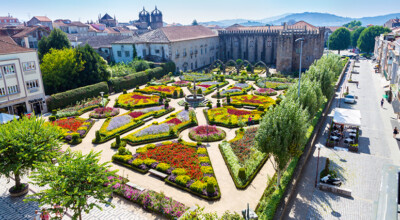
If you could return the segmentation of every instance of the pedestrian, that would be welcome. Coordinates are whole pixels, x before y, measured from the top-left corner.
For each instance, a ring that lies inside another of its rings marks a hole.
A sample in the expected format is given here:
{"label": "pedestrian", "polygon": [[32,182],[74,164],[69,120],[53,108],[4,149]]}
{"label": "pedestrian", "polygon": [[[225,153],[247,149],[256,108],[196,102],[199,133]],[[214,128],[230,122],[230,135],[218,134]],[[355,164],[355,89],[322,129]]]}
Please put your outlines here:
{"label": "pedestrian", "polygon": [[356,82],[357,88],[359,88],[359,82],[358,81]]}
{"label": "pedestrian", "polygon": [[56,217],[60,217],[61,219],[61,213],[60,212],[61,206],[57,204],[54,206],[54,209],[56,213],[56,215],[55,213]]}
{"label": "pedestrian", "polygon": [[396,137],[399,132],[398,128],[396,127],[395,126],[393,133],[393,137],[396,138]]}
{"label": "pedestrian", "polygon": [[43,207],[42,212],[40,216],[41,220],[49,220],[50,218],[50,216],[46,209],[44,209]]}
{"label": "pedestrian", "polygon": [[37,210],[35,210],[35,213],[34,220],[41,220],[41,213]]}
{"label": "pedestrian", "polygon": [[382,97],[381,104],[382,109],[383,108],[384,100]]}
{"label": "pedestrian", "polygon": [[252,120],[251,116],[249,116],[248,121],[248,126],[250,126],[252,122]]}

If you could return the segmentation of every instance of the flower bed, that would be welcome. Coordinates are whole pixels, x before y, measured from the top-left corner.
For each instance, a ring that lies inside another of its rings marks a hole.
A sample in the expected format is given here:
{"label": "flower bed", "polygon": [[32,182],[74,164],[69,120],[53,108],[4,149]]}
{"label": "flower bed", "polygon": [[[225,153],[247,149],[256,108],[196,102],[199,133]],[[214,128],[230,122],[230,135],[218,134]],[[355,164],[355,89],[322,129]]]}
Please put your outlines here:
{"label": "flower bed", "polygon": [[251,116],[253,124],[254,123],[258,123],[262,116],[263,112],[255,110],[254,111],[244,110],[237,109],[231,106],[225,106],[223,107],[215,108],[207,110],[204,110],[205,115],[207,120],[210,124],[219,125],[225,127],[232,128],[237,127],[239,126],[239,122],[240,118],[245,124],[247,122],[249,117]]}
{"label": "flower bed", "polygon": [[137,108],[141,108],[146,107],[155,106],[159,105],[159,102],[160,96],[156,95],[145,95],[141,93],[135,92],[131,92],[133,93],[124,94],[120,95],[116,101],[115,107],[116,106],[118,106],[128,110]]}
{"label": "flower bed", "polygon": [[101,139],[97,141],[95,139],[91,142],[95,143],[103,143],[113,138],[118,134],[122,134],[140,126],[144,124],[143,119],[150,117],[154,117],[157,118],[162,116],[170,112],[174,111],[174,108],[165,109],[164,106],[159,106],[153,107],[143,109],[139,109],[134,111],[123,114],[123,115],[108,119],[104,122],[99,131]]}
{"label": "flower bed", "polygon": [[164,75],[161,79],[157,80],[151,80],[150,85],[165,85],[169,83],[174,82],[174,81],[173,77],[172,77],[168,75]]}
{"label": "flower bed", "polygon": [[77,103],[76,105],[65,108],[57,111],[56,117],[59,118],[75,116],[83,115],[82,114],[98,107],[100,107],[100,106],[103,102],[105,107],[107,104],[109,100],[104,98],[102,103],[101,101],[101,97],[95,97],[97,98],[88,99]]}
{"label": "flower bed", "polygon": [[191,82],[190,81],[182,80],[181,81],[177,81],[171,84],[174,86],[183,87],[185,87],[191,85]]}
{"label": "flower bed", "polygon": [[179,79],[193,82],[194,81],[198,82],[203,81],[209,81],[213,80],[214,77],[213,74],[195,73],[185,73],[179,77],[181,78]]}
{"label": "flower bed", "polygon": [[108,179],[111,181],[104,185],[112,188],[114,193],[132,202],[139,204],[143,209],[160,214],[170,219],[175,219],[180,217],[189,207],[185,206],[184,204],[174,200],[170,197],[166,197],[163,192],[159,193],[152,190],[148,190],[142,191],[135,189],[127,185],[128,180],[121,177],[116,178],[111,175]]}
{"label": "flower bed", "polygon": [[[60,127],[63,131],[63,133],[64,141],[68,143],[72,143],[72,137],[74,134],[78,134],[81,139],[85,137],[94,123],[94,120],[90,119],[86,119],[75,117],[70,117],[66,118],[62,118],[55,120],[57,121],[49,122],[56,126]],[[73,143],[76,144],[78,143]]]}
{"label": "flower bed", "polygon": [[[285,78],[276,78],[272,77],[274,78],[263,78],[258,80],[257,82],[257,86],[261,88],[270,88],[276,90],[283,90],[288,89],[288,88],[291,84],[291,80],[285,80]],[[283,79],[281,80],[278,79]]]}
{"label": "flower bed", "polygon": [[[226,97],[227,93],[228,94],[229,92],[230,96],[242,95],[247,93],[252,87],[252,86],[246,83],[236,83],[236,84],[229,86],[226,90],[222,90],[220,93],[221,98],[222,97]],[[215,93],[212,97],[215,98],[217,98]]]}
{"label": "flower bed", "polygon": [[183,110],[175,114],[172,114],[164,121],[159,124],[156,122],[137,131],[127,136],[122,139],[131,145],[137,145],[145,143],[149,143],[157,141],[170,139],[175,138],[180,131],[184,129],[192,126],[197,125],[197,121],[196,117],[190,118],[189,111]]}
{"label": "flower bed", "polygon": [[94,109],[95,110],[91,113],[90,113],[89,117],[98,119],[103,118],[113,117],[119,114],[119,109],[110,107],[101,107]]}
{"label": "flower bed", "polygon": [[261,107],[265,109],[268,109],[268,107],[273,105],[274,103],[275,105],[275,100],[269,97],[264,96],[252,95],[238,95],[240,96],[235,96],[231,97],[231,101],[230,104],[236,107],[251,106]]}
{"label": "flower bed", "polygon": [[271,88],[260,88],[256,90],[255,93],[255,94],[259,95],[268,96],[272,96],[277,95],[277,91]]}
{"label": "flower bed", "polygon": [[167,96],[167,97],[171,97],[174,98],[174,91],[176,91],[177,97],[183,97],[184,95],[182,91],[182,88],[174,86],[169,86],[161,85],[159,86],[149,86],[142,89],[136,90],[136,91],[148,94],[157,93],[163,94]]}
{"label": "flower bed", "polygon": [[192,140],[199,142],[211,142],[223,140],[226,136],[226,132],[219,128],[218,128],[215,126],[205,125],[201,125],[203,126],[198,126],[192,129],[191,130],[189,133],[189,138]]}
{"label": "flower bed", "polygon": [[207,150],[205,146],[198,146],[194,143],[178,142],[167,141],[159,144],[150,144],[137,149],[135,155],[123,155],[115,154],[112,158],[113,161],[136,170],[141,170],[141,173],[145,173],[150,169],[156,169],[170,176],[165,181],[170,184],[183,189],[208,200],[214,200],[220,198],[220,191]]}
{"label": "flower bed", "polygon": [[[216,89],[219,84],[219,88],[221,88],[229,84],[227,81],[222,82],[212,81],[204,81],[206,82],[201,82],[196,85],[196,90],[201,89],[203,95],[207,95],[211,93],[216,90]],[[189,86],[189,88],[192,93],[194,92],[192,87]]]}
{"label": "flower bed", "polygon": [[[219,145],[219,148],[223,157],[237,188],[242,189],[247,187],[255,177],[267,160],[268,158],[267,154],[261,152],[256,149],[255,144],[255,136],[257,132],[258,128],[257,127],[253,127],[245,130],[237,130],[235,138],[228,142],[224,141],[223,143]],[[244,168],[245,173],[245,177],[243,179],[239,177],[239,169]]]}

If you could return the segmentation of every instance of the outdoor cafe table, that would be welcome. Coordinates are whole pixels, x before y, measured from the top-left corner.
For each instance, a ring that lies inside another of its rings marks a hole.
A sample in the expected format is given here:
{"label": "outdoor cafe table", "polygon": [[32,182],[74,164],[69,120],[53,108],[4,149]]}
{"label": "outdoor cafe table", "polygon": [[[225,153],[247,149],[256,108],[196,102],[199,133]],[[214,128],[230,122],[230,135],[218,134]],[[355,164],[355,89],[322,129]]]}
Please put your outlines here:
{"label": "outdoor cafe table", "polygon": [[348,135],[352,138],[355,138],[356,137],[356,133],[351,133]]}
{"label": "outdoor cafe table", "polygon": [[356,130],[354,129],[348,129],[347,131],[350,133],[356,133]]}
{"label": "outdoor cafe table", "polygon": [[347,143],[353,143],[353,139],[349,138],[346,138],[344,142]]}
{"label": "outdoor cafe table", "polygon": [[339,139],[339,137],[335,136],[331,136],[331,138],[330,139],[334,141],[338,141]]}

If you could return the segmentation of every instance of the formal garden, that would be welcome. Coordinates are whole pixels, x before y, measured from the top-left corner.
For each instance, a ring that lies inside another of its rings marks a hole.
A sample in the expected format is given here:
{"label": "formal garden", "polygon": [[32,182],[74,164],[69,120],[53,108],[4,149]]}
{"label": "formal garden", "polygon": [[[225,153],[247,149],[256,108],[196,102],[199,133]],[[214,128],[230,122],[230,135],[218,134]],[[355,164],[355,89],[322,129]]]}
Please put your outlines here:
{"label": "formal garden", "polygon": [[[43,198],[29,198],[42,204],[55,204],[63,196],[56,190],[62,190],[69,184],[57,177],[46,177],[46,170],[53,174],[63,172],[67,177],[77,170],[85,178],[69,178],[75,185],[68,189],[72,196],[85,182],[94,189],[81,193],[96,198],[108,205],[107,199],[111,192],[167,219],[188,218],[193,215],[203,219],[207,219],[201,208],[188,209],[196,204],[205,207],[208,212],[215,210],[229,219],[240,219],[240,213],[248,203],[261,219],[272,219],[299,158],[318,121],[325,103],[332,97],[334,85],[346,61],[336,56],[322,58],[311,66],[302,76],[300,90],[302,97],[297,96],[297,80],[281,74],[269,75],[264,68],[256,67],[253,73],[244,65],[241,74],[223,75],[219,69],[211,73],[190,72],[175,76],[168,74],[176,69],[166,65],[157,67],[141,62],[110,66],[113,75],[107,83],[103,82],[51,95],[48,105],[53,114],[46,119],[28,118],[1,126],[0,130],[8,135],[0,139],[0,145],[20,140],[19,148],[41,163],[25,163],[21,173],[18,166],[7,166],[12,163],[18,164],[19,155],[0,147],[0,173],[7,176],[19,176],[33,169],[32,180],[48,185],[50,180],[57,181],[48,195],[41,194]],[[195,108],[185,104],[185,96],[193,93],[205,95],[209,103]],[[37,132],[44,137],[37,141],[26,129],[32,129],[39,125],[43,131]],[[37,149],[25,150],[24,145],[41,147],[51,153],[48,157]],[[84,211],[90,211],[93,207],[70,208],[78,216]],[[12,192],[24,190],[27,186],[18,182]],[[9,134],[5,129],[21,129],[21,134]],[[52,157],[58,161],[58,167],[52,166]],[[22,139],[23,133],[32,139]],[[55,147],[48,146],[42,142],[47,141]],[[88,154],[81,154],[88,149],[92,151]],[[86,196],[82,201],[88,203]],[[223,213],[228,210],[234,213]]]}

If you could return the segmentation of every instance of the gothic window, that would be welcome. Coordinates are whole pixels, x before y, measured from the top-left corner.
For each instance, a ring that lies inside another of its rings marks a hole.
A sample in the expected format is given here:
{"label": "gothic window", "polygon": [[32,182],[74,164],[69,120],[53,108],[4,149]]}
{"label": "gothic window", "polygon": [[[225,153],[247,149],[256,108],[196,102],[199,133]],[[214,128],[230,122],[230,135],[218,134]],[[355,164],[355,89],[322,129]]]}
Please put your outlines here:
{"label": "gothic window", "polygon": [[272,42],[273,41],[269,40],[267,42],[267,47],[272,47]]}
{"label": "gothic window", "polygon": [[254,41],[250,41],[250,47],[254,47]]}

